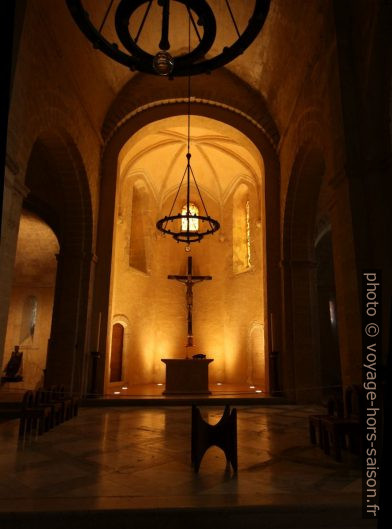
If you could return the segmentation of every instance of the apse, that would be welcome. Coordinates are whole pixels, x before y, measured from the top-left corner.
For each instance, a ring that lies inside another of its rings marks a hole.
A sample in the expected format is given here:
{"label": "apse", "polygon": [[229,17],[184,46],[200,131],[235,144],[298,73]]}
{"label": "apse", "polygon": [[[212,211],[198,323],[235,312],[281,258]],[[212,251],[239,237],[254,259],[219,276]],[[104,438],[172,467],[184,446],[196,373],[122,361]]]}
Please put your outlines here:
{"label": "apse", "polygon": [[47,348],[51,325],[57,265],[56,255],[59,251],[58,241],[52,229],[40,218],[27,210],[23,210],[20,221],[15,262],[11,299],[6,336],[4,362],[7,363],[15,346],[18,345],[23,353],[22,375],[24,380],[13,384],[14,389],[21,388],[34,389],[42,385],[44,370],[46,366]]}
{"label": "apse", "polygon": [[[262,154],[242,132],[222,122],[202,116],[191,116],[190,143],[192,166],[203,201],[209,215],[219,221],[221,227],[216,233],[190,245],[190,249],[157,230],[156,221],[168,214],[177,194],[175,214],[180,214],[186,202],[186,186],[178,187],[186,167],[187,139],[187,116],[173,116],[145,125],[125,143],[119,155],[118,163],[112,260],[108,347],[111,354],[106,366],[106,385],[165,383],[165,367],[161,360],[167,358],[184,358],[189,352],[185,346],[187,342],[187,326],[186,289],[181,282],[168,280],[168,275],[186,274],[187,258],[191,255],[194,275],[212,276],[212,280],[193,285],[193,326],[194,344],[191,355],[201,353],[214,360],[210,365],[210,383],[258,384],[265,390],[266,297],[264,173]],[[203,207],[195,183],[191,180],[190,201],[199,212]]]}

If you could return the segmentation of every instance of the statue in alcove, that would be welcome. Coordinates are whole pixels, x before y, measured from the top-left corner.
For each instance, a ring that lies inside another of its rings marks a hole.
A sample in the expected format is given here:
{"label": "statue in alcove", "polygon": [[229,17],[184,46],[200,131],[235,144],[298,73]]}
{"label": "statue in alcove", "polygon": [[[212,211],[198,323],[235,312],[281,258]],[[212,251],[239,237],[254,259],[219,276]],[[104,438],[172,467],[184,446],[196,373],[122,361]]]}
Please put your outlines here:
{"label": "statue in alcove", "polygon": [[15,345],[14,351],[12,351],[10,360],[8,362],[4,370],[5,375],[1,379],[2,382],[19,382],[23,380],[22,373],[22,368],[23,352],[19,350],[19,346]]}

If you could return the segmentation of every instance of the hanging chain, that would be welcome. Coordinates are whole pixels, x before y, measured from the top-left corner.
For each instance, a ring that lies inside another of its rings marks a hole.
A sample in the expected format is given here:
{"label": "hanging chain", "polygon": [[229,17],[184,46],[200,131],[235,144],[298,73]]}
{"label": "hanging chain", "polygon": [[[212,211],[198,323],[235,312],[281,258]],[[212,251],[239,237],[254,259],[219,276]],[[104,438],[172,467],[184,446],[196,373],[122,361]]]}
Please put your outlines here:
{"label": "hanging chain", "polygon": [[99,33],[101,33],[104,25],[106,21],[110,11],[114,2],[114,0],[111,0],[108,8],[105,14],[102,22],[98,30]]}

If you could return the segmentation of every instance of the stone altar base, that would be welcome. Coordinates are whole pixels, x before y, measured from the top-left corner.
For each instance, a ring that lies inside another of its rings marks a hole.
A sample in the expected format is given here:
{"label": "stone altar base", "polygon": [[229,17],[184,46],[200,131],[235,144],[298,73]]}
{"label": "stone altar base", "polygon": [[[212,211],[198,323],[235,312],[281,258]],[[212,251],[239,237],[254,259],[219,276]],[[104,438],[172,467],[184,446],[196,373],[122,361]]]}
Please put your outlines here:
{"label": "stone altar base", "polygon": [[166,366],[166,387],[162,395],[196,394],[211,394],[208,384],[208,366],[214,359],[163,359],[161,360]]}

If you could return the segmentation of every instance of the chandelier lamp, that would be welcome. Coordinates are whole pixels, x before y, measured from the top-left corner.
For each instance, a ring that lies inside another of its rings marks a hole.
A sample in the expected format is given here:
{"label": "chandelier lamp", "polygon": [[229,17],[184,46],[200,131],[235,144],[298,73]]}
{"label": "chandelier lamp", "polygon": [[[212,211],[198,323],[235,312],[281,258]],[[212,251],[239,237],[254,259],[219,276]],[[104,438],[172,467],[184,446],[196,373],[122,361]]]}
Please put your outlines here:
{"label": "chandelier lamp", "polygon": [[[207,235],[211,235],[219,229],[220,225],[218,221],[209,216],[191,165],[190,138],[190,126],[191,84],[191,78],[189,74],[188,79],[188,97],[187,120],[187,141],[186,166],[180,182],[169,213],[170,214],[157,221],[156,226],[162,233],[172,236],[175,241],[186,243],[186,251],[190,251],[190,243],[199,242]],[[181,211],[177,214],[172,215],[184,181],[186,175],[186,205],[182,207]],[[205,215],[199,215],[199,209],[194,204],[190,202],[190,195],[191,175]],[[190,49],[190,41],[191,18],[189,15],[188,22],[188,49]]]}
{"label": "chandelier lamp", "polygon": [[[161,17],[156,17],[156,11],[153,0],[108,0],[107,8],[98,21],[95,10],[89,13],[85,7],[87,0],[66,0],[69,10],[77,25],[93,46],[115,61],[132,70],[172,78],[179,76],[190,76],[210,72],[231,62],[248,48],[262,29],[269,10],[270,0],[251,0],[239,3],[241,8],[252,9],[247,25],[240,29],[228,0],[224,0],[225,8],[219,8],[220,21],[223,26],[228,21],[233,27],[234,42],[217,42],[217,21],[211,4],[215,6],[215,12],[220,2],[203,0],[155,0],[160,9]],[[175,55],[171,50],[169,35],[182,36],[183,25],[178,17],[175,24],[170,15],[174,2],[183,6],[183,13],[189,17],[193,29],[196,45],[185,53]],[[160,36],[160,40],[155,45],[155,52],[151,53],[139,45],[144,31],[150,43],[150,34]],[[211,51],[214,47],[222,51],[214,55]],[[111,43],[114,34],[117,40]],[[150,15],[155,9],[155,16]]]}
{"label": "chandelier lamp", "polygon": [[[168,215],[157,221],[156,228],[165,234],[172,236],[177,242],[182,242],[187,244],[186,251],[190,251],[190,244],[194,242],[199,242],[207,235],[211,235],[219,229],[220,225],[218,221],[209,216],[190,163],[191,157],[188,146],[186,167],[170,211]],[[191,174],[204,210],[205,215],[200,215],[197,213],[193,213],[193,205],[190,201],[190,176]],[[179,214],[172,215],[185,175],[186,175],[187,197],[186,204]]]}
{"label": "chandelier lamp", "polygon": [[[190,139],[190,104],[191,100],[190,93],[190,76],[188,76],[188,102],[187,125],[187,143],[186,166],[168,215],[157,221],[156,226],[162,233],[172,236],[175,241],[186,243],[186,251],[190,251],[190,243],[199,242],[207,235],[211,235],[217,231],[220,227],[219,222],[208,215],[207,209],[193,171],[191,164]],[[204,214],[200,216],[198,208],[196,210],[190,200],[190,194],[191,176],[192,178],[202,206]],[[186,178],[186,204],[178,214],[171,215],[177,203],[185,176]]]}

